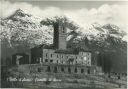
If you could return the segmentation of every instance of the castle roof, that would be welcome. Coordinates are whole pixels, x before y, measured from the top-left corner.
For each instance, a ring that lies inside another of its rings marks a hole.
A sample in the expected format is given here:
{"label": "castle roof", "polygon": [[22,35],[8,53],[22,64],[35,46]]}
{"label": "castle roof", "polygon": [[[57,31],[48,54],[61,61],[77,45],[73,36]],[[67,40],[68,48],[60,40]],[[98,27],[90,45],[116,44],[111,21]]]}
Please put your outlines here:
{"label": "castle roof", "polygon": [[60,53],[67,54],[78,54],[79,52],[72,49],[60,50],[62,49],[58,49],[54,52],[56,53]]}

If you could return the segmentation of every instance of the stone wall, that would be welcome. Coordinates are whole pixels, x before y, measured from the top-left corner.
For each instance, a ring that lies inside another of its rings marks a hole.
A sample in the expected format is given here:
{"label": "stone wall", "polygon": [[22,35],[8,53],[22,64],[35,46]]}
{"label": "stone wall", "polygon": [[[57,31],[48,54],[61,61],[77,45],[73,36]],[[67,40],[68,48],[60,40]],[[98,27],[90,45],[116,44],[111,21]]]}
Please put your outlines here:
{"label": "stone wall", "polygon": [[34,72],[37,73],[47,72],[52,73],[57,73],[72,74],[93,74],[98,72],[94,72],[97,71],[99,72],[100,71],[96,70],[96,67],[94,67],[90,66],[92,67],[88,66],[78,65],[64,64],[59,64],[55,63],[57,64],[49,63],[43,63],[45,64],[41,63],[43,64],[33,64],[29,65],[28,69],[29,67],[28,71],[29,70],[34,73]]}

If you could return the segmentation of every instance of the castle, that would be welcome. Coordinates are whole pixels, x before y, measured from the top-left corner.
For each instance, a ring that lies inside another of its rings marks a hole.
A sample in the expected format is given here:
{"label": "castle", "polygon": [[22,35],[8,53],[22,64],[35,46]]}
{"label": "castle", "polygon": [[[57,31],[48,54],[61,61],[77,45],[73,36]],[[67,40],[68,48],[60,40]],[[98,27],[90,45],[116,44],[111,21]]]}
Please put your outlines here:
{"label": "castle", "polygon": [[[105,74],[103,73],[101,67],[100,67],[95,64],[93,64],[94,59],[93,58],[93,54],[92,52],[88,50],[84,51],[80,50],[74,50],[67,47],[67,41],[66,43],[67,33],[67,29],[64,23],[58,23],[56,27],[55,29],[54,27],[54,35],[53,44],[51,45],[42,45],[35,47],[31,49],[31,53],[28,55],[25,53],[17,53],[13,55],[12,56],[12,64],[15,66],[13,66],[9,69],[14,76],[12,77],[11,75],[8,79],[8,80],[14,77],[18,79],[23,79],[23,80],[25,82],[19,82],[23,85],[21,86],[33,87],[37,86],[38,87],[54,87],[59,88],[70,87],[79,88],[88,87],[92,87],[103,88],[108,86],[113,87],[126,87],[126,77],[119,78],[121,77],[119,76]],[[42,82],[42,79],[45,79],[45,81],[43,80]],[[27,81],[25,80],[24,79],[28,79]],[[29,80],[30,78],[30,82]]]}
{"label": "castle", "polygon": [[[33,65],[31,69],[36,72],[43,72],[60,73],[66,73],[71,74],[69,73],[82,74],[95,74],[101,72],[101,68],[94,65],[93,66],[91,62],[92,60],[92,55],[91,51],[77,51],[69,49],[67,49],[67,44],[66,40],[67,36],[67,29],[64,23],[58,23],[56,27],[58,28],[54,29],[54,33],[53,46],[43,46],[37,49],[40,52],[36,52],[36,49],[32,49],[31,52],[31,58],[28,59],[30,59],[29,62],[30,63]],[[13,63],[18,65],[24,63],[22,64],[26,64],[24,62],[20,62],[22,57],[18,56],[20,57],[15,57],[15,62]],[[28,62],[27,60],[27,62],[26,65]],[[38,55],[40,56],[37,56]]]}

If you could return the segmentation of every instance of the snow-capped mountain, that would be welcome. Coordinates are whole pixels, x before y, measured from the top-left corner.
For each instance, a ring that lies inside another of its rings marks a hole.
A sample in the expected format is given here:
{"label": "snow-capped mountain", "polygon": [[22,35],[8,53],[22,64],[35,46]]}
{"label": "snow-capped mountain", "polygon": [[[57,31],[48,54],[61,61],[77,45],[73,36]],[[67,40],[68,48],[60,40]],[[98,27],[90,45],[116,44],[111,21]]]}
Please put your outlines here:
{"label": "snow-capped mountain", "polygon": [[14,46],[17,45],[18,42],[27,41],[28,44],[29,42],[29,46],[32,47],[35,45],[37,45],[41,44],[45,42],[46,43],[52,43],[52,28],[47,26],[41,26],[40,23],[41,19],[37,18],[38,17],[34,17],[31,15],[27,14],[20,9],[18,10],[12,15],[7,18],[1,20],[1,25],[0,23],[1,30],[0,35],[1,33],[1,39],[7,38],[10,44],[10,45],[14,45],[12,44],[15,43]]}
{"label": "snow-capped mountain", "polygon": [[[28,39],[28,41],[30,41],[29,39],[32,39],[40,42],[34,42],[41,45],[44,41],[50,44],[52,43],[52,38],[53,28],[51,26],[42,24],[41,21],[45,21],[38,17],[35,17],[30,14],[24,12],[23,10],[19,9],[17,10],[16,10],[14,14],[13,14],[7,18],[1,19],[0,22],[1,22],[0,27],[2,28],[1,31],[1,36],[0,38],[3,39],[3,37],[10,39],[9,40],[14,39],[18,41],[22,41]],[[74,23],[67,19],[68,23],[72,23],[73,24],[69,24],[68,27],[69,28],[72,30],[73,30],[79,34],[77,37],[75,34],[75,38],[78,39],[82,38],[86,35],[89,40],[101,40],[101,37],[105,39],[106,39],[108,35],[113,37],[120,38],[122,39],[125,34],[123,31],[121,31],[119,27],[115,25],[111,24],[106,24],[102,26],[97,23],[92,24],[89,29],[84,29],[80,27],[78,27],[78,25]],[[56,21],[56,18],[51,18],[46,21]],[[68,40],[70,40],[72,34],[70,33]],[[75,26],[79,28],[75,29],[72,29],[74,25],[75,28]],[[33,42],[29,42],[31,43],[33,44]],[[61,18],[63,18],[62,16]],[[45,40],[46,39],[48,40]]]}
{"label": "snow-capped mountain", "polygon": [[[126,65],[126,46],[127,46],[125,41],[122,40],[124,35],[126,35],[126,33],[122,31],[121,30],[119,27],[113,24],[107,24],[101,25],[97,23],[92,23],[89,28],[85,29],[81,27],[66,17],[56,17],[43,19],[24,12],[23,10],[19,9],[12,14],[12,15],[7,18],[1,18],[0,21],[0,38],[2,41],[2,45],[6,47],[4,47],[2,48],[3,52],[2,51],[2,56],[6,56],[3,58],[5,58],[12,55],[13,53],[18,52],[25,52],[26,50],[41,44],[52,44],[53,42],[53,28],[52,23],[54,23],[59,20],[64,20],[66,21],[68,30],[71,30],[66,34],[68,34],[67,41],[68,47],[80,48],[84,50],[86,50],[86,47],[94,51],[99,51],[103,53],[106,52],[115,52],[113,53],[118,54],[122,53],[121,55],[117,55],[120,57],[116,58],[114,56],[115,61],[118,61],[124,65]],[[70,46],[73,45],[75,46]],[[9,51],[4,51],[7,50]],[[121,59],[122,57],[122,61]]]}

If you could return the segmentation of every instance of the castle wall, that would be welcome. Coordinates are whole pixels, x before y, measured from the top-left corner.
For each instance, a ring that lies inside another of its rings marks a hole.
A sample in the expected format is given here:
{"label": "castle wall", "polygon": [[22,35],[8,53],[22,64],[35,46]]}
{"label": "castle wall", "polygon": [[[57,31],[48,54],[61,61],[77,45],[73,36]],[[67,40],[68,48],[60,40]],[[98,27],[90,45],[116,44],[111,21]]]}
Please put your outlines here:
{"label": "castle wall", "polygon": [[53,49],[43,49],[43,53],[41,54],[43,54],[42,58],[42,62],[49,62],[54,63],[65,64],[69,63],[70,64],[83,64],[89,66],[91,66],[91,53],[89,52],[79,52],[79,54],[69,54],[59,53],[55,53],[55,50]]}
{"label": "castle wall", "polygon": [[93,74],[98,73],[94,71],[96,71],[100,72],[95,68],[97,67],[93,67],[78,65],[70,65],[72,64],[67,65],[63,64],[62,66],[62,64],[58,64],[46,63],[48,64],[44,63],[42,64],[37,64],[23,65],[19,65],[19,69],[23,68],[22,69],[22,71],[26,72],[24,73],[30,73],[28,72],[33,73],[38,73],[36,74],[40,73],[38,74],[42,73],[46,73],[44,72],[49,73],[56,73],[71,74],[86,74],[84,75],[89,74]]}

